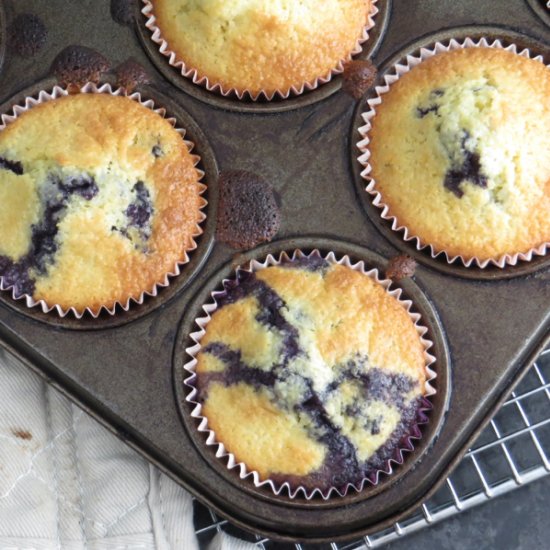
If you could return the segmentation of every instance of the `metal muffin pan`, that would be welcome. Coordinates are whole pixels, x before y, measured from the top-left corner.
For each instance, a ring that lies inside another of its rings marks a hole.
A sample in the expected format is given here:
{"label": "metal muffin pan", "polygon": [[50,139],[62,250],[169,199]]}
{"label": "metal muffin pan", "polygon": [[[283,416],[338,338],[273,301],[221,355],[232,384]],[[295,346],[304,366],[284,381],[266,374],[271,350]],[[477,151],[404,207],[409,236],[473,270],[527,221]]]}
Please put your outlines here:
{"label": "metal muffin pan", "polygon": [[[432,420],[404,465],[374,488],[342,498],[306,503],[273,496],[236,477],[202,445],[186,413],[181,374],[189,328],[209,290],[238,263],[279,250],[319,248],[347,254],[377,267],[409,246],[383,231],[376,212],[369,210],[357,173],[356,129],[359,106],[336,88],[329,94],[320,88],[292,101],[293,111],[270,113],[234,101],[230,111],[213,97],[204,102],[203,89],[191,96],[166,81],[149,60],[136,33],[111,21],[108,1],[89,3],[27,1],[24,10],[41,16],[49,30],[48,44],[37,56],[28,61],[8,54],[2,73],[0,97],[4,109],[41,84],[56,53],[71,43],[95,48],[116,64],[133,55],[149,70],[154,82],[140,91],[168,109],[188,131],[202,160],[209,186],[206,231],[188,267],[166,290],[125,314],[74,321],[28,309],[0,293],[0,341],[15,354],[215,511],[240,526],[276,539],[316,542],[357,537],[391,525],[435,491],[548,339],[550,326],[550,272],[546,259],[514,270],[512,278],[503,272],[489,277],[416,254],[420,262],[414,280],[401,283],[421,313],[436,345],[438,380]],[[419,2],[396,0],[386,3],[390,21],[373,60],[383,69],[389,60],[444,28],[477,24],[492,25],[478,30],[489,37],[510,38],[509,30],[523,33],[548,59],[550,31],[523,0],[500,0],[498,12],[489,1],[424,0]],[[213,240],[216,210],[216,162],[221,169],[247,169],[261,174],[272,182],[281,200],[283,224],[275,242],[240,255]],[[5,0],[9,20],[21,9],[14,0]]]}

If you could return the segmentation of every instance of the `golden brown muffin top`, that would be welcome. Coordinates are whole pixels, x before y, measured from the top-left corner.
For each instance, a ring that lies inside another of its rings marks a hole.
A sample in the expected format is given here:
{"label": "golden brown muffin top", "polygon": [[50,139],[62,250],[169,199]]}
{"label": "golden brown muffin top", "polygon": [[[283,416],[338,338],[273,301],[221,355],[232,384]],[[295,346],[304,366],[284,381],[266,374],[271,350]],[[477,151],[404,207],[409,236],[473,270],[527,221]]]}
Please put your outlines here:
{"label": "golden brown muffin top", "polygon": [[371,122],[370,141],[372,176],[385,204],[389,206],[389,215],[393,216],[424,244],[431,244],[437,252],[484,260],[497,258],[504,255],[524,252],[550,241],[550,70],[541,63],[500,49],[479,47],[462,49],[436,55],[424,61],[405,74],[384,94]]}
{"label": "golden brown muffin top", "polygon": [[322,6],[315,0],[154,0],[153,4],[158,26],[169,47],[188,68],[197,70],[199,77],[207,77],[212,85],[219,84],[225,89],[235,89],[241,92],[248,90],[254,94],[264,91],[271,94],[277,90],[284,92],[328,75],[343,60],[349,59],[359,40],[367,23],[371,2],[367,0],[325,0]]}
{"label": "golden brown muffin top", "polygon": [[250,470],[256,470],[261,477],[324,489],[359,482],[370,472],[383,464],[416,421],[420,401],[425,392],[426,366],[423,344],[407,310],[379,284],[368,276],[345,266],[331,264],[319,258],[310,258],[260,270],[245,277],[219,301],[200,343],[202,348],[197,357],[198,389],[204,415],[220,443]]}
{"label": "golden brown muffin top", "polygon": [[86,94],[82,93],[45,102],[20,115],[0,133],[0,275],[15,288],[16,294],[28,294],[52,306],[58,304],[65,309],[72,307],[79,311],[89,308],[95,312],[102,306],[112,307],[116,302],[126,303],[129,298],[137,298],[163,280],[195,245],[193,239],[200,231],[197,225],[203,216],[200,210],[204,203],[195,162],[180,134],[160,115],[129,98],[107,94]]}

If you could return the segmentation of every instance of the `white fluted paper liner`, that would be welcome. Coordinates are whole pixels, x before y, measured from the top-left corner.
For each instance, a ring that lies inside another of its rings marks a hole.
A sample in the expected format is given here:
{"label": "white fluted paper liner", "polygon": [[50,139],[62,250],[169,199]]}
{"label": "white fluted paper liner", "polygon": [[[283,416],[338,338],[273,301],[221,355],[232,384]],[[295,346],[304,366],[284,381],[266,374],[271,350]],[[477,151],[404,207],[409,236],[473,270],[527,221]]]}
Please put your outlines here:
{"label": "white fluted paper liner", "polygon": [[361,175],[368,183],[365,189],[372,197],[372,204],[381,210],[380,216],[384,219],[390,221],[392,230],[401,233],[404,240],[413,243],[418,251],[428,249],[433,258],[443,256],[449,264],[458,260],[468,267],[474,264],[481,268],[485,268],[490,264],[502,268],[508,265],[516,265],[518,261],[530,261],[535,256],[544,256],[549,248],[550,242],[546,242],[526,252],[520,252],[489,259],[481,259],[477,257],[465,257],[461,255],[453,255],[444,250],[436,250],[430,243],[424,242],[412,232],[394,216],[389,213],[389,208],[377,188],[375,179],[370,176],[372,169],[370,164],[369,133],[372,128],[371,122],[376,114],[376,107],[382,103],[384,94],[389,91],[391,86],[405,74],[425,60],[441,53],[463,48],[481,47],[502,49],[529,59],[543,62],[542,56],[532,56],[528,49],[521,50],[514,44],[505,47],[499,39],[491,41],[484,38],[475,41],[468,37],[463,40],[451,39],[448,44],[435,41],[434,46],[421,48],[418,55],[407,55],[404,61],[397,64],[384,75],[385,84],[374,88],[377,96],[367,101],[369,109],[361,115],[365,124],[358,129],[363,139],[356,144],[361,154],[358,159],[363,168]]}
{"label": "white fluted paper liner", "polygon": [[[125,302],[115,302],[112,307],[103,305],[96,311],[88,307],[82,310],[73,307],[65,308],[59,305],[49,305],[43,300],[35,300],[32,296],[25,294],[17,296],[13,285],[8,285],[4,282],[4,278],[0,275],[0,291],[12,291],[12,298],[18,300],[24,300],[28,308],[39,307],[45,314],[54,311],[61,317],[72,314],[79,319],[88,314],[96,319],[103,311],[114,316],[118,307],[127,312],[132,304],[142,304],[146,296],[156,297],[159,288],[169,286],[170,279],[179,275],[183,265],[189,262],[188,252],[194,251],[197,247],[195,238],[204,233],[200,225],[206,218],[203,210],[208,201],[201,197],[200,218],[192,235],[190,247],[185,251],[183,259],[177,262],[161,281],[156,282],[152,288],[146,290],[137,298],[131,297]],[[166,110],[162,107],[156,107],[152,99],[143,99],[138,91],[129,95],[121,88],[113,89],[109,83],[98,86],[93,83],[88,83],[79,89],[78,93],[99,93],[117,96],[125,96],[151,110],[168,121],[181,136],[189,152],[193,150],[195,144],[185,139],[185,130],[178,127],[176,119],[172,117],[166,117]],[[70,94],[67,88],[56,86],[50,91],[41,90],[36,97],[27,97],[22,104],[13,106],[12,111],[6,114],[1,114],[0,132],[17,119],[17,117],[39,104],[59,98]],[[203,194],[207,186],[199,182],[205,175],[202,170],[196,168],[199,184],[199,194]],[[200,162],[200,157],[195,154],[191,154],[195,168]]]}
{"label": "white fluted paper liner", "polygon": [[379,0],[372,0],[370,6],[366,25],[352,52],[344,59],[340,60],[336,66],[325,74],[299,86],[292,86],[287,90],[278,90],[271,92],[264,91],[238,90],[234,88],[225,88],[219,83],[211,82],[208,77],[199,73],[198,69],[187,65],[170,47],[167,41],[163,37],[160,29],[157,25],[152,0],[141,0],[144,5],[141,12],[147,19],[145,26],[152,33],[151,40],[159,46],[159,52],[167,58],[168,64],[176,69],[185,77],[189,79],[194,83],[205,88],[209,91],[218,93],[225,97],[235,95],[238,99],[249,98],[256,101],[262,97],[270,101],[275,97],[282,99],[300,95],[306,91],[311,91],[328,82],[335,76],[344,72],[344,64],[362,51],[362,44],[368,40],[370,31],[375,25],[374,18],[379,11],[375,4]]}
{"label": "white fluted paper liner", "polygon": [[197,355],[201,349],[201,340],[206,332],[206,327],[214,311],[218,308],[217,297],[227,294],[226,285],[239,280],[239,272],[254,272],[286,262],[304,258],[321,257],[331,264],[342,265],[364,274],[377,282],[394,298],[402,305],[413,321],[424,350],[426,377],[424,396],[425,406],[421,405],[418,410],[423,413],[431,409],[431,403],[425,399],[435,395],[436,391],[432,384],[437,375],[431,367],[437,359],[429,352],[434,343],[426,337],[428,330],[422,323],[421,315],[412,310],[413,301],[401,298],[402,288],[391,288],[394,284],[391,280],[382,278],[377,269],[366,270],[363,260],[353,263],[347,254],[338,259],[333,251],[324,256],[317,249],[306,255],[300,250],[295,250],[290,256],[284,251],[277,258],[270,254],[263,262],[252,260],[247,267],[237,267],[234,279],[223,279],[224,290],[211,292],[212,300],[202,307],[205,315],[194,320],[199,329],[189,335],[195,344],[185,350],[192,359],[183,366],[189,375],[183,382],[190,392],[185,400],[193,406],[190,416],[200,420],[198,431],[206,435],[206,445],[216,447],[215,456],[226,462],[228,470],[237,469],[240,479],[250,479],[257,488],[266,487],[276,495],[284,493],[292,498],[303,497],[310,500],[318,495],[326,501],[333,495],[345,496],[349,490],[362,491],[366,484],[377,485],[381,473],[389,475],[393,472],[393,466],[404,462],[404,452],[412,451],[414,447],[412,440],[419,440],[422,436],[419,426],[429,421],[413,423],[410,433],[399,442],[392,456],[385,461],[385,465],[362,479],[359,484],[349,483],[343,487],[332,487],[324,491],[318,488],[310,489],[303,486],[293,487],[287,482],[279,484],[270,479],[262,479],[257,471],[248,469],[245,463],[237,461],[235,455],[227,450],[222,442],[217,440],[215,432],[209,428],[207,418],[202,415],[202,406],[197,399],[198,392],[195,385],[196,379]]}

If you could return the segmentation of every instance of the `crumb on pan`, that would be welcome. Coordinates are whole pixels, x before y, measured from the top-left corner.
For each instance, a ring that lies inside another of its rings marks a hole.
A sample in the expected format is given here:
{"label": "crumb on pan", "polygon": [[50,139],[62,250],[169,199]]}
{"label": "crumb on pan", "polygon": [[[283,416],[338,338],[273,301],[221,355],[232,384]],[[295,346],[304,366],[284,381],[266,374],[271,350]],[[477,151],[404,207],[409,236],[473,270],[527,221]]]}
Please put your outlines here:
{"label": "crumb on pan", "polygon": [[374,64],[367,60],[353,60],[346,64],[344,68],[342,90],[357,100],[359,99],[371,88],[375,81],[377,76],[377,70]]}
{"label": "crumb on pan", "polygon": [[239,170],[223,172],[218,179],[220,198],[218,213],[217,239],[235,249],[247,249],[252,248],[263,242],[270,241],[278,231],[280,226],[280,213],[274,192],[270,184],[256,174]]}
{"label": "crumb on pan", "polygon": [[98,83],[102,74],[106,72],[110,69],[110,63],[104,56],[95,50],[82,46],[72,45],[65,48],[57,55],[52,64],[52,71],[61,85],[69,85],[82,86],[88,82]]}
{"label": "crumb on pan", "polygon": [[137,86],[150,83],[150,78],[144,67],[136,60],[132,56],[115,68],[115,72],[117,80],[117,85],[120,86],[126,90],[126,92],[131,93]]}

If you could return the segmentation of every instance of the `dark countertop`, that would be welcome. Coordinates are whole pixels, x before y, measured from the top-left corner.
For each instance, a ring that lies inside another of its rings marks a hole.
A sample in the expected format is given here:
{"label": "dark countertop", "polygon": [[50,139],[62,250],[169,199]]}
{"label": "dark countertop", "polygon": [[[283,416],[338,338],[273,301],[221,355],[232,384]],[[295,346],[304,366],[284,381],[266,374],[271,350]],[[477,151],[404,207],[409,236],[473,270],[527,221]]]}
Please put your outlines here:
{"label": "dark countertop", "polygon": [[401,540],[388,544],[382,548],[389,550],[408,550],[412,548],[438,548],[442,550],[482,549],[501,550],[545,549],[550,548],[550,477],[547,477],[460,514],[416,533],[406,536]]}

